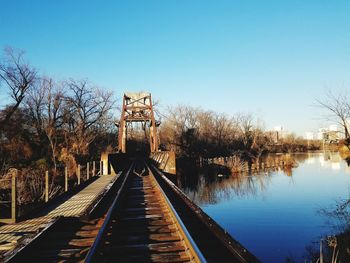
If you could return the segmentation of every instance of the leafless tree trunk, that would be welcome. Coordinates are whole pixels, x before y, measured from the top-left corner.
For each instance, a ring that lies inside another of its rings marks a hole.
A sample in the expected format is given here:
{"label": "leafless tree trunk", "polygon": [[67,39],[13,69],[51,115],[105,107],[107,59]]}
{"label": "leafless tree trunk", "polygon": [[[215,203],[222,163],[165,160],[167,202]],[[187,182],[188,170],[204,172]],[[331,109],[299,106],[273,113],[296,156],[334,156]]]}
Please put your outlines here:
{"label": "leafless tree trunk", "polygon": [[47,139],[49,143],[50,148],[55,171],[56,171],[57,167],[57,146],[60,129],[63,125],[64,104],[65,102],[64,96],[64,92],[52,79],[48,78],[42,78],[39,83],[39,85],[30,91],[26,102],[28,108],[32,119],[38,133],[41,138],[42,133]]}
{"label": "leafless tree trunk", "polygon": [[233,120],[229,119],[226,115],[222,114],[212,114],[214,115],[213,120],[214,121],[213,126],[214,133],[213,136],[216,141],[217,145],[220,147],[224,145],[229,143],[231,135],[234,131],[233,126]]}
{"label": "leafless tree trunk", "polygon": [[10,120],[11,117],[20,105],[24,98],[28,90],[33,84],[36,78],[36,73],[35,69],[28,64],[24,62],[23,57],[23,51],[15,51],[8,47],[5,51],[5,56],[4,60],[0,64],[0,78],[1,82],[5,84],[9,90],[9,94],[14,101],[13,105],[10,108],[6,113],[4,118],[0,122],[0,127],[7,124]]}
{"label": "leafless tree trunk", "polygon": [[241,114],[237,116],[236,121],[238,125],[240,133],[240,139],[241,139],[244,146],[245,150],[249,151],[252,147],[255,142],[257,131],[256,127],[254,127],[254,120],[252,115],[250,114]]}
{"label": "leafless tree trunk", "polygon": [[63,108],[65,104],[64,97],[64,93],[62,89],[55,87],[52,79],[43,79],[43,87],[47,89],[46,108],[47,116],[45,126],[45,131],[48,139],[50,143],[50,147],[52,152],[52,158],[54,166],[56,172],[57,166],[56,162],[57,154],[57,146],[59,133],[59,129],[63,126],[63,115],[64,113]]}

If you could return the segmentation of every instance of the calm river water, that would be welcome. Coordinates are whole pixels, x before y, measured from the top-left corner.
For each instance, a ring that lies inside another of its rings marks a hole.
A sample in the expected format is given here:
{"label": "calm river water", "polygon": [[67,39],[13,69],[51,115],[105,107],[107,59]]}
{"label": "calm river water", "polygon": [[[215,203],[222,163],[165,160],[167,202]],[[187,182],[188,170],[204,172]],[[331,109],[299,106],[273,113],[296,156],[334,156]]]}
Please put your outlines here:
{"label": "calm river water", "polygon": [[301,154],[293,155],[299,166],[290,171],[281,170],[264,172],[254,175],[227,176],[219,177],[217,169],[207,168],[197,169],[196,174],[181,181],[181,186],[187,195],[234,237],[260,259],[264,262],[285,262],[288,258],[298,262],[303,262],[307,252],[307,247],[317,247],[322,236],[334,234],[340,229],[340,225],[333,219],[320,212],[323,209],[334,209],[336,202],[349,198],[350,188],[350,169],[337,153],[318,153],[316,154]]}

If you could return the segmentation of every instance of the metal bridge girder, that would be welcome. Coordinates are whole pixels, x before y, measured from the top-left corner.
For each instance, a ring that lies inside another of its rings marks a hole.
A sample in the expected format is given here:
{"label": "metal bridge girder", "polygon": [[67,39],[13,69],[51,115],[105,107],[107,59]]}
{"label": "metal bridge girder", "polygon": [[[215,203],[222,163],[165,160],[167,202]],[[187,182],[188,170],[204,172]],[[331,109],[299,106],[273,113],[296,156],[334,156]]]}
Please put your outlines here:
{"label": "metal bridge girder", "polygon": [[123,101],[121,117],[118,126],[119,126],[118,137],[118,151],[124,153],[128,150],[126,149],[127,133],[127,123],[138,122],[142,122],[145,124],[149,123],[150,134],[149,132],[150,150],[152,152],[157,152],[159,147],[159,141],[157,133],[157,127],[153,107],[151,95],[150,93],[142,92],[136,93],[128,92],[123,95]]}

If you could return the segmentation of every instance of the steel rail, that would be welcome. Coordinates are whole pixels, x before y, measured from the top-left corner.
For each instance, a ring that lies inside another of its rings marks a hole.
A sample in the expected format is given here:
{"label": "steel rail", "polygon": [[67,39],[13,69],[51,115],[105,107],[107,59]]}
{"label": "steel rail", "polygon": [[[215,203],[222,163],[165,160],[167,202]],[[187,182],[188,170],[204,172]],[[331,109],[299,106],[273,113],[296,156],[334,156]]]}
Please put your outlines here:
{"label": "steel rail", "polygon": [[123,179],[122,183],[110,208],[109,209],[102,225],[99,232],[84,261],[88,263],[90,262],[94,262],[94,258],[96,255],[96,253],[100,246],[105,234],[108,229],[109,224],[115,209],[120,199],[121,194],[124,190],[124,186],[125,186],[130,174],[131,170],[134,166],[135,163],[132,163],[124,178]]}
{"label": "steel rail", "polygon": [[178,229],[182,235],[187,246],[191,251],[191,254],[194,258],[196,263],[197,262],[207,262],[207,261],[198,247],[194,241],[192,237],[188,231],[181,218],[178,214],[173,206],[165,193],[162,188],[159,184],[150,168],[149,168],[148,164],[145,163],[146,166],[154,181],[156,185],[160,190],[166,202],[167,207],[168,207],[170,212],[176,220],[176,224],[179,226]]}

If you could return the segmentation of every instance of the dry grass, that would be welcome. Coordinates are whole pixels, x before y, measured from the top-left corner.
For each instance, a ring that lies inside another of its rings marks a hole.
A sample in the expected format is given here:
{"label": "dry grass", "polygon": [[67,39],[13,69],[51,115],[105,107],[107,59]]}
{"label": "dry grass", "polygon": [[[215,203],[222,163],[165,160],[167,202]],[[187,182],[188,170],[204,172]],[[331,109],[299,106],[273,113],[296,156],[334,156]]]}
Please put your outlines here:
{"label": "dry grass", "polygon": [[[45,198],[45,171],[40,169],[25,169],[16,171],[16,169],[9,169],[7,173],[4,175],[0,181],[0,197],[1,201],[11,201],[11,184],[12,176],[16,175],[17,181],[16,179],[17,187],[16,186],[17,193],[17,205],[19,208],[19,215],[26,212],[29,208],[32,208],[44,202]],[[49,176],[49,199],[51,199],[63,192],[63,188],[57,178],[53,176]],[[7,207],[11,204],[8,204],[3,207]]]}
{"label": "dry grass", "polygon": [[227,165],[231,170],[232,173],[239,173],[243,171],[244,169],[244,161],[242,161],[240,157],[236,156],[234,156],[228,161]]}
{"label": "dry grass", "polygon": [[284,166],[291,167],[297,167],[298,165],[297,161],[290,155],[288,153],[287,155],[283,155],[281,156],[279,161],[282,162],[283,162]]}
{"label": "dry grass", "polygon": [[[339,260],[338,259],[339,251],[337,248],[337,238],[334,236],[330,236],[326,238],[328,239],[321,239],[320,242],[320,255],[316,263],[326,263],[324,262],[337,263],[341,261]],[[332,257],[331,257],[330,261],[326,261],[323,252],[323,241],[327,241],[327,245],[330,250],[331,248],[332,253]]]}

